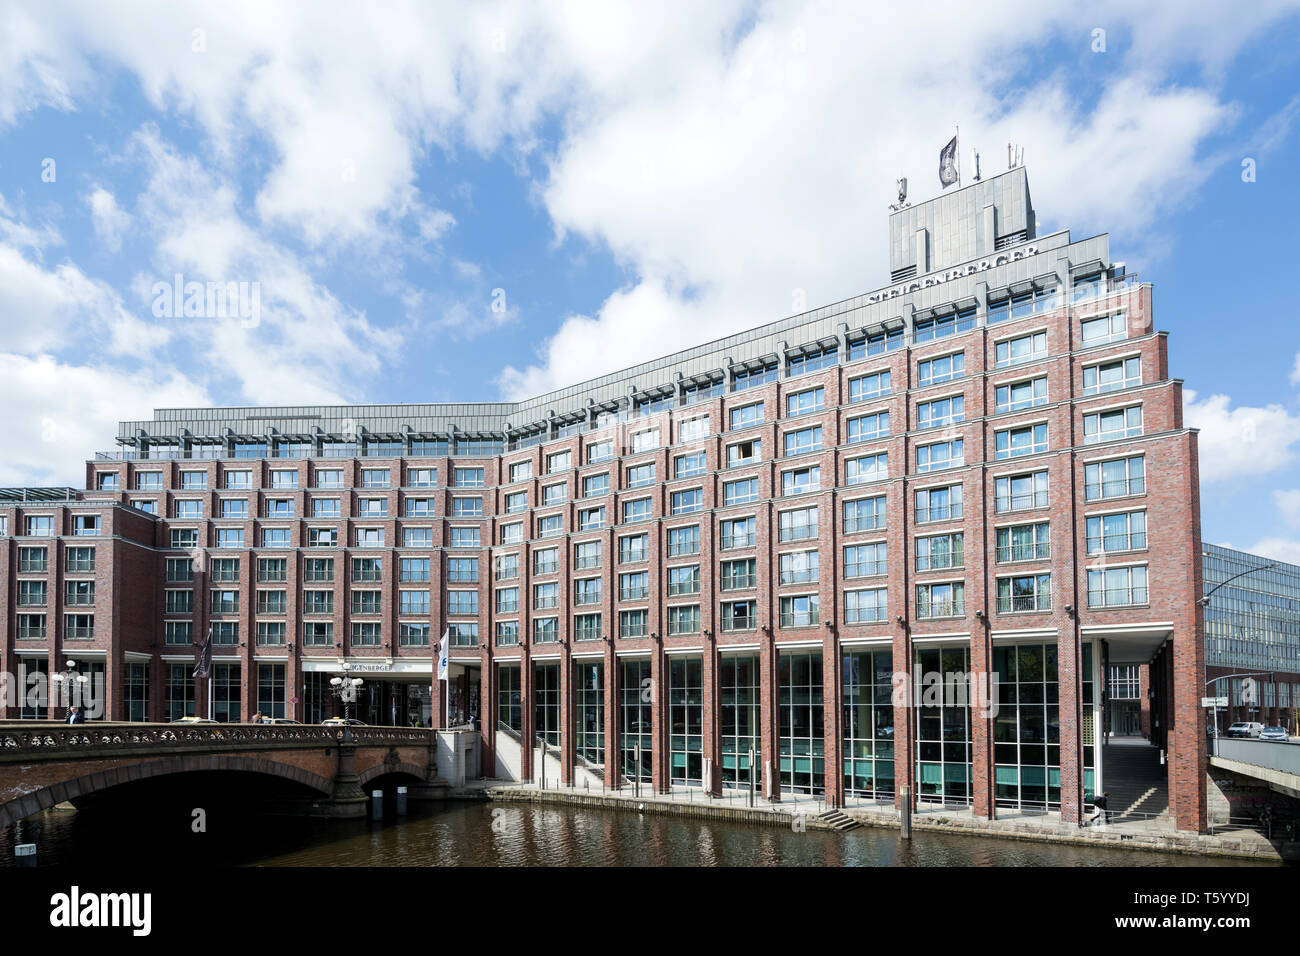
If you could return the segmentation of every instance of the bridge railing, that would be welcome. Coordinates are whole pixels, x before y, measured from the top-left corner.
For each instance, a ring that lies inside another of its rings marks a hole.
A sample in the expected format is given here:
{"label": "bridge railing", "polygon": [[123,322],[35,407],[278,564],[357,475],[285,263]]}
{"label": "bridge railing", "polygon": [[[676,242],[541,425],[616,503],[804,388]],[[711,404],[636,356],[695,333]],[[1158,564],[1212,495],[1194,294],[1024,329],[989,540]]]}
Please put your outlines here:
{"label": "bridge railing", "polygon": [[1300,776],[1300,745],[1281,741],[1263,741],[1251,738],[1234,738],[1220,737],[1211,741],[1211,756],[1236,761]]}
{"label": "bridge railing", "polygon": [[[332,746],[344,741],[345,728],[341,726],[259,724],[170,724],[114,723],[74,725],[46,724],[32,722],[0,724],[0,759],[21,755],[103,753],[118,750],[200,748],[216,749],[277,746],[290,747]],[[346,729],[352,741],[359,746],[429,745],[432,731],[426,729],[391,727],[353,726]]]}

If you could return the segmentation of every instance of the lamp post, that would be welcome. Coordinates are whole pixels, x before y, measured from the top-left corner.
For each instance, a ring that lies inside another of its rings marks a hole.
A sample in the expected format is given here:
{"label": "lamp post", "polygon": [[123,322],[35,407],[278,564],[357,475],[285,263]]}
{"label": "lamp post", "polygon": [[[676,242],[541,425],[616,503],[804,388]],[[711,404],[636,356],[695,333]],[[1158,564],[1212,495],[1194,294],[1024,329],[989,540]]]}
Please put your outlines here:
{"label": "lamp post", "polygon": [[88,683],[89,678],[77,671],[77,663],[70,659],[65,662],[65,671],[56,672],[50,676],[58,687],[59,698],[65,701],[65,719],[70,713],[74,697],[80,700],[81,694],[76,690]]}
{"label": "lamp post", "polygon": [[332,691],[344,705],[344,740],[351,739],[351,705],[357,700],[360,687],[364,683],[362,679],[351,677],[347,666],[345,663],[343,677],[335,676],[330,681]]}

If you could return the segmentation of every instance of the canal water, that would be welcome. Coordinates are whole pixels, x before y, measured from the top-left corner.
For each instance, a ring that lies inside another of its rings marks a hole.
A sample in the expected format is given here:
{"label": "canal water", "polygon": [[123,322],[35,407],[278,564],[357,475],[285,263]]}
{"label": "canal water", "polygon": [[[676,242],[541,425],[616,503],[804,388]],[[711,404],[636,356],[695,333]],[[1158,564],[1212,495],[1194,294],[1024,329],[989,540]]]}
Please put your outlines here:
{"label": "canal water", "polygon": [[231,814],[215,809],[197,834],[190,813],[160,816],[140,807],[138,813],[48,810],[0,833],[0,865],[12,866],[14,843],[36,842],[39,865],[72,864],[95,866],[127,861],[134,866],[192,864],[268,866],[899,866],[1161,866],[1252,865],[1246,861],[1122,850],[1055,845],[918,831],[910,842],[901,839],[898,830],[866,827],[844,833],[793,829],[585,808],[481,803],[414,806],[409,817],[384,821],[326,821]]}

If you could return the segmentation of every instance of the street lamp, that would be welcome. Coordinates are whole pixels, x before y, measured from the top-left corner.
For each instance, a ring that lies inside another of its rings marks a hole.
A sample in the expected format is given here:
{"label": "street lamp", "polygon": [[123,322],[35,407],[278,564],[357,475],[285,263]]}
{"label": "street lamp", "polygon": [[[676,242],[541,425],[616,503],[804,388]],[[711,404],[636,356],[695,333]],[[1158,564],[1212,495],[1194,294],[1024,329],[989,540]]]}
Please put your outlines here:
{"label": "street lamp", "polygon": [[350,677],[348,669],[345,664],[343,677],[336,676],[330,679],[330,684],[334,695],[343,703],[345,712],[345,726],[350,726],[351,714],[351,705],[357,701],[360,687],[365,683],[361,678]]}
{"label": "street lamp", "polygon": [[86,675],[77,672],[77,663],[69,658],[66,662],[64,671],[53,673],[50,678],[57,684],[59,698],[65,701],[65,710],[70,713],[74,697],[79,701],[81,697],[80,689],[90,681]]}

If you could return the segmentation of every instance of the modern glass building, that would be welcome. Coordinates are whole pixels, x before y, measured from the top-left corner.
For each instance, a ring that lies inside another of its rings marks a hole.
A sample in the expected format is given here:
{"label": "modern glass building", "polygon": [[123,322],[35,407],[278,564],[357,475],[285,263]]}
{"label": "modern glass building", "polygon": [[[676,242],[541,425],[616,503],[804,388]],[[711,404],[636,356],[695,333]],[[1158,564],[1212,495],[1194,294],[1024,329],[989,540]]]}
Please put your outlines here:
{"label": "modern glass building", "polygon": [[[0,508],[7,662],[56,670],[67,656],[104,665],[110,718],[159,720],[195,712],[242,720],[255,710],[315,721],[334,708],[327,681],[345,670],[366,680],[360,716],[369,723],[452,722],[478,716],[486,771],[536,775],[534,741],[543,738],[558,756],[563,781],[709,790],[753,786],[768,798],[816,793],[835,806],[861,799],[970,807],[978,817],[1031,808],[1079,821],[1089,794],[1104,786],[1102,677],[1109,666],[1149,665],[1168,679],[1153,680],[1177,826],[1205,826],[1197,436],[1182,423],[1181,382],[1169,376],[1166,334],[1153,324],[1152,289],[1111,259],[1108,237],[1040,232],[1022,166],[891,211],[888,285],[517,403],[484,403],[159,409],[150,420],[121,423],[115,450],[94,455],[75,503],[12,501]],[[191,679],[196,641],[211,632],[218,675],[211,683]],[[434,659],[445,638],[452,677],[435,681]],[[114,559],[84,570],[111,541]]]}
{"label": "modern glass building", "polygon": [[[1220,715],[1220,732],[1232,721],[1247,720],[1286,727],[1293,735],[1300,732],[1300,566],[1290,564],[1216,545],[1204,545],[1204,580],[1208,603],[1205,610],[1206,667],[1207,696],[1229,697],[1229,708]],[[1247,678],[1255,680],[1257,691],[1253,703],[1243,699],[1243,683]]]}

